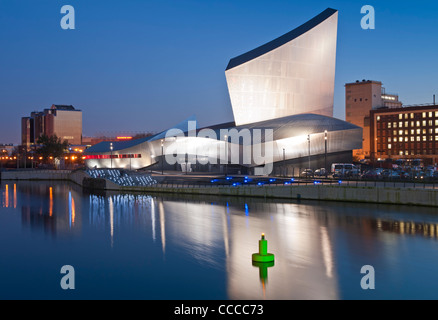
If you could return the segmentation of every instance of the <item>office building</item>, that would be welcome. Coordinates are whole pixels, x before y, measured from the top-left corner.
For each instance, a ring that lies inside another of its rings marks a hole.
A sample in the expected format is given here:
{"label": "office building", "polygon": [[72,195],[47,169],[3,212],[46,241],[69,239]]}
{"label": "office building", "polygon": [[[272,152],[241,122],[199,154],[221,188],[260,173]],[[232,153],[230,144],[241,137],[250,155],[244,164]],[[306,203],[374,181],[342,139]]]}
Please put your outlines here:
{"label": "office building", "polygon": [[32,112],[30,117],[22,117],[22,145],[28,148],[37,143],[39,137],[44,134],[48,136],[57,135],[62,141],[67,140],[69,144],[80,145],[82,144],[82,111],[76,109],[70,105],[52,105],[51,107],[41,112]]}
{"label": "office building", "polygon": [[370,111],[382,108],[399,108],[403,105],[399,100],[398,95],[386,93],[385,89],[380,81],[365,80],[359,81],[359,80],[353,83],[347,83],[345,86],[345,107],[346,121],[363,128],[363,144],[362,148],[353,151],[353,156],[357,159],[369,159],[371,155],[370,134]]}
{"label": "office building", "polygon": [[436,164],[438,161],[438,105],[423,105],[421,106],[412,106],[401,108],[391,108],[371,110],[370,115],[370,127],[371,159],[423,159],[425,164]]}

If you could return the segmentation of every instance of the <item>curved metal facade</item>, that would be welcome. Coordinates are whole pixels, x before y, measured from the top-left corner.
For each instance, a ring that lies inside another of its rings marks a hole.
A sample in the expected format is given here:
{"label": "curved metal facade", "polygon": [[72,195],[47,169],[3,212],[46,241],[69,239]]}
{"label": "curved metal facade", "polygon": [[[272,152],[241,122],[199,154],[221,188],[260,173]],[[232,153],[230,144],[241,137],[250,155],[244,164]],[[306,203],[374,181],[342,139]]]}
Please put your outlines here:
{"label": "curved metal facade", "polygon": [[327,9],[323,13],[296,29],[258,48],[231,60],[225,72],[234,116],[236,124],[240,125],[302,113],[314,113],[333,117],[334,82],[335,75],[338,12],[333,9]]}

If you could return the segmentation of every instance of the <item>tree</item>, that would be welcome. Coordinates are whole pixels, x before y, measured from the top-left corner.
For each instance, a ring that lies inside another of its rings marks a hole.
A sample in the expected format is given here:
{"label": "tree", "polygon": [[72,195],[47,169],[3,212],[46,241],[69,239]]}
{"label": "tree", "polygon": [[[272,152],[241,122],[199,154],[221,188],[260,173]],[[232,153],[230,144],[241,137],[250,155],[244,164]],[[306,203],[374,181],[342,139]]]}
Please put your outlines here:
{"label": "tree", "polygon": [[56,134],[48,137],[45,133],[38,138],[37,142],[41,147],[37,150],[37,154],[45,159],[49,159],[51,157],[54,159],[61,157],[66,149],[68,148],[68,141],[61,141],[61,138],[57,138]]}

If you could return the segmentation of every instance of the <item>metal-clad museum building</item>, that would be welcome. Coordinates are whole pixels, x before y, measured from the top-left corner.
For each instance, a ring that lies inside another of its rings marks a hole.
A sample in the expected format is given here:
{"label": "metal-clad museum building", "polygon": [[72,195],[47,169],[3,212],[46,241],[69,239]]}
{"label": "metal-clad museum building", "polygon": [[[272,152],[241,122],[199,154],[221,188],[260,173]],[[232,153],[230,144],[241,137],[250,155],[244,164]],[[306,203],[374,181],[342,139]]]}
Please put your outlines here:
{"label": "metal-clad museum building", "polygon": [[[261,173],[280,172],[285,173],[293,167],[310,168],[322,168],[334,162],[352,162],[352,150],[362,148],[362,128],[341,120],[333,118],[333,109],[338,11],[331,9],[327,9],[316,17],[294,30],[262,46],[231,60],[225,72],[234,116],[234,122],[216,125],[208,128],[196,128],[196,119],[190,118],[171,129],[162,132],[154,136],[130,141],[102,142],[85,151],[86,165],[91,168],[155,169],[222,172],[227,169],[234,173],[257,173],[258,168],[272,168]],[[265,156],[263,165],[255,160],[253,151],[257,145]],[[168,160],[175,159],[177,163]]]}

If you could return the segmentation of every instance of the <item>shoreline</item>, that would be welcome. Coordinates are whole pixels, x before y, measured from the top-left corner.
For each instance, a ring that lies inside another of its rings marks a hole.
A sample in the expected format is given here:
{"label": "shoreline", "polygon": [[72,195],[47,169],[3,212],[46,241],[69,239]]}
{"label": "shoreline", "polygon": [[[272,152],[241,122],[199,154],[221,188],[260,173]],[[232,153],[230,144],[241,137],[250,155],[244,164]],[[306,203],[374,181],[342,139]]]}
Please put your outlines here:
{"label": "shoreline", "polygon": [[98,179],[90,178],[84,171],[63,171],[55,170],[33,171],[15,170],[17,171],[2,171],[1,180],[10,181],[70,181],[86,189],[100,191],[132,192],[149,193],[166,193],[204,196],[202,195],[216,196],[251,197],[270,199],[307,200],[385,204],[438,207],[438,189],[404,187],[344,185],[305,184],[275,185],[212,186],[201,185],[171,186],[158,184],[152,187],[126,187],[120,186],[106,179]]}

